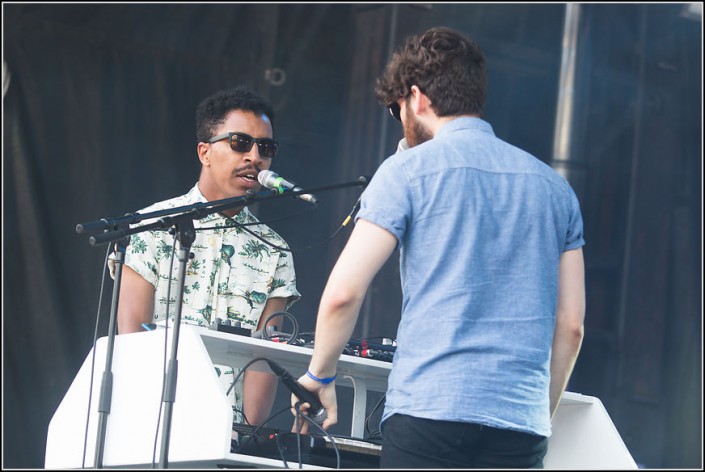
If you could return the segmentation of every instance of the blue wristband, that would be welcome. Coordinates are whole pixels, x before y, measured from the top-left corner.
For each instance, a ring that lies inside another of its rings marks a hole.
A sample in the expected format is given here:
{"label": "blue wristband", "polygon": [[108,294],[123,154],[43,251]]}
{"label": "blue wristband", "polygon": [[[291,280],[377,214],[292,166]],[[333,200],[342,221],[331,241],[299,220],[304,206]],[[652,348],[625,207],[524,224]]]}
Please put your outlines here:
{"label": "blue wristband", "polygon": [[315,376],[309,371],[307,370],[306,374],[312,379],[320,383],[325,385],[330,383],[336,379],[337,375],[327,378],[319,378]]}

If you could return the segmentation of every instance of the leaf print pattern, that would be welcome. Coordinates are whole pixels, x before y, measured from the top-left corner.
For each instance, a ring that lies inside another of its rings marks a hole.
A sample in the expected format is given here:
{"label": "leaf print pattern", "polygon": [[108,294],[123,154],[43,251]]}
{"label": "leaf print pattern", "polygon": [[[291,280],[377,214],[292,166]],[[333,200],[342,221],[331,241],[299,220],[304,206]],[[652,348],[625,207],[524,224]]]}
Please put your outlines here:
{"label": "leaf print pattern", "polygon": [[278,288],[284,287],[286,286],[286,282],[282,279],[271,279],[270,283],[268,284],[268,288],[270,292],[271,292]]}
{"label": "leaf print pattern", "polygon": [[221,259],[225,261],[230,265],[231,265],[231,260],[233,256],[235,253],[235,249],[233,246],[224,244],[221,249]]}
{"label": "leaf print pattern", "polygon": [[243,250],[239,254],[251,259],[258,259],[259,261],[263,260],[264,255],[268,254],[267,246],[255,239],[251,239],[244,245]]}
{"label": "leaf print pattern", "polygon": [[186,274],[187,276],[192,275],[197,275],[200,268],[201,268],[201,264],[199,260],[193,259],[191,260],[190,260],[187,267]]}
{"label": "leaf print pattern", "polygon": [[250,296],[250,292],[249,291],[245,291],[243,295],[239,295],[235,294],[234,297],[239,297],[245,300],[250,308],[250,313],[254,308],[254,306],[253,301]]}
{"label": "leaf print pattern", "polygon": [[207,306],[200,310],[196,310],[197,313],[201,314],[203,318],[206,322],[206,326],[211,324],[212,314],[213,314],[213,310],[211,305],[207,305]]}
{"label": "leaf print pattern", "polygon": [[267,300],[267,295],[263,293],[255,291],[253,291],[249,293],[251,300],[252,300],[256,303],[263,303]]}
{"label": "leaf print pattern", "polygon": [[[181,322],[207,327],[217,318],[239,321],[242,326],[255,330],[268,297],[280,297],[288,300],[287,309],[301,296],[297,290],[293,259],[288,253],[272,249],[254,236],[238,227],[224,228],[230,222],[217,213],[194,222],[197,237],[190,249],[194,257],[187,262]],[[171,299],[168,305],[172,319],[176,310],[176,291],[181,285],[170,274],[170,265],[174,247],[174,237],[165,231],[147,231],[133,236],[126,250],[125,263],[155,287],[154,319],[161,322],[166,316],[167,292]],[[249,229],[277,246],[287,247],[287,243],[269,227],[257,224],[258,220],[246,207],[233,219],[240,224],[252,224]],[[142,214],[206,201],[195,184],[188,194],[158,203],[141,210]],[[234,405],[242,405],[242,384],[240,380],[231,391],[229,397]],[[223,388],[228,389],[233,376],[226,381],[226,372],[233,369],[219,365]],[[178,261],[174,260],[172,273],[178,275]],[[220,225],[220,229],[201,229],[214,227]]]}
{"label": "leaf print pattern", "polygon": [[260,267],[249,264],[245,262],[242,263],[242,265],[255,272],[262,273],[267,273],[267,270]]}
{"label": "leaf print pattern", "polygon": [[141,254],[145,253],[147,249],[147,245],[145,241],[137,234],[132,236],[131,235],[130,245],[133,252]]}
{"label": "leaf print pattern", "polygon": [[147,261],[146,260],[145,264],[150,272],[156,276],[158,276],[158,270],[157,266]]}
{"label": "leaf print pattern", "polygon": [[219,283],[217,289],[217,291],[218,295],[231,296],[232,292],[228,289],[228,284],[226,283]]}
{"label": "leaf print pattern", "polygon": [[158,251],[158,259],[161,259],[170,258],[173,250],[173,246],[165,241],[161,240],[159,244]]}

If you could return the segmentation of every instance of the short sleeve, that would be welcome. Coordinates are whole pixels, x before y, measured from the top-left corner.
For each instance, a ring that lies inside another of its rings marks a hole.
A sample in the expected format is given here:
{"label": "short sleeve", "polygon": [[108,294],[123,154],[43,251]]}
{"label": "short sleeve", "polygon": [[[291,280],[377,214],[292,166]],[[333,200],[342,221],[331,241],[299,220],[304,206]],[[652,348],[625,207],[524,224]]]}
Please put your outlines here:
{"label": "short sleeve", "polygon": [[585,245],[583,234],[583,221],[578,200],[574,191],[569,186],[569,212],[568,225],[565,240],[564,251],[576,249]]}
{"label": "short sleeve", "polygon": [[400,246],[403,242],[412,210],[409,181],[403,168],[394,156],[387,159],[378,169],[372,178],[368,186],[361,196],[361,208],[357,215],[356,220],[360,218],[380,226],[394,235]]}
{"label": "short sleeve", "polygon": [[[138,233],[131,236],[130,242],[127,246],[125,254],[125,265],[128,266],[156,288],[158,283],[159,257],[160,245],[162,252],[167,252],[171,250],[172,246],[166,247],[162,239],[156,240],[154,232],[147,231],[142,233]],[[110,255],[108,262],[111,277],[114,279],[115,275],[115,253]]]}
{"label": "short sleeve", "polygon": [[276,270],[271,282],[268,298],[283,298],[287,299],[286,307],[287,309],[300,299],[301,296],[296,287],[296,279],[293,258],[291,253],[281,252],[277,264]]}

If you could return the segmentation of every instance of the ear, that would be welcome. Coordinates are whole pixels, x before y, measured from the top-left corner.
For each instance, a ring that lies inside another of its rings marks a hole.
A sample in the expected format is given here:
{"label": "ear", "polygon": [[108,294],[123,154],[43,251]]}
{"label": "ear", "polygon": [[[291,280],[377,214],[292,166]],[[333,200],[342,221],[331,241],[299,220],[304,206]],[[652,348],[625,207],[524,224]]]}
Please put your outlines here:
{"label": "ear", "polygon": [[414,85],[411,88],[410,106],[411,106],[414,113],[418,116],[422,116],[426,114],[430,111],[432,111],[430,107],[431,103],[430,99],[422,92],[418,86]]}
{"label": "ear", "polygon": [[207,143],[199,142],[197,148],[197,152],[199,160],[203,166],[210,166],[210,159],[209,155],[210,147]]}

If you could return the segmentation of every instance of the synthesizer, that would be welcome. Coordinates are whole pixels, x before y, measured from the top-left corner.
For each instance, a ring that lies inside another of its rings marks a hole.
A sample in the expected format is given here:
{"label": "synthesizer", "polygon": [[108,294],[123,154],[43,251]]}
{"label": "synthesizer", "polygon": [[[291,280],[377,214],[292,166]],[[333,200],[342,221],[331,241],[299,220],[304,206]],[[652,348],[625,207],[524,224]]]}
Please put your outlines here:
{"label": "synthesizer", "polygon": [[[333,468],[379,468],[381,451],[381,440],[368,440],[357,438],[311,434],[302,434],[290,433],[273,432],[252,436],[245,436],[233,452],[284,461],[285,468],[292,464],[302,463]],[[338,455],[340,459],[338,464]]]}

